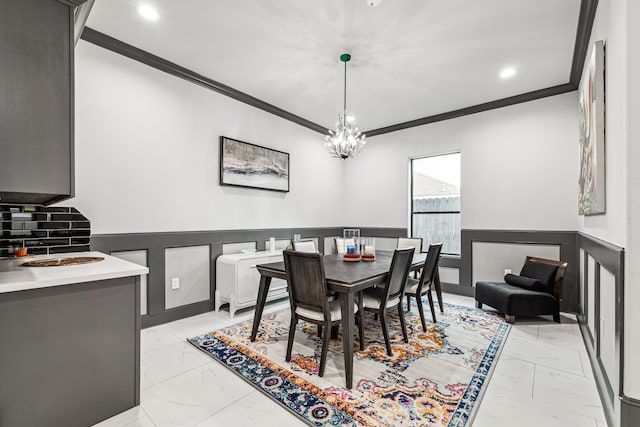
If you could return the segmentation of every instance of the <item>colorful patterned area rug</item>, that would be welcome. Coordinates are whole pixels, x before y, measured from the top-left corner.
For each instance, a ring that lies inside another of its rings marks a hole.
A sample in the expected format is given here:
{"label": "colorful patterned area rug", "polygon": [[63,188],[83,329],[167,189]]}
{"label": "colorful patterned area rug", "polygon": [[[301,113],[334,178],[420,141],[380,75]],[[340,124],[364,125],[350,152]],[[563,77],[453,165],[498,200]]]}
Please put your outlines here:
{"label": "colorful patterned area rug", "polygon": [[354,388],[346,389],[341,335],[331,342],[324,377],[317,376],[322,343],[315,325],[299,322],[295,335],[291,363],[285,360],[290,315],[288,309],[264,316],[255,343],[249,341],[252,323],[248,321],[188,339],[195,346],[210,355],[311,425],[322,426],[439,426],[457,427],[470,426],[510,328],[499,316],[475,308],[446,304],[444,314],[438,313],[438,323],[427,323],[428,331],[424,333],[416,310],[406,313],[409,343],[403,343],[397,312],[388,314],[393,357],[387,356],[380,323],[374,320],[372,313],[365,313],[365,351],[360,351],[356,329],[354,340]]}

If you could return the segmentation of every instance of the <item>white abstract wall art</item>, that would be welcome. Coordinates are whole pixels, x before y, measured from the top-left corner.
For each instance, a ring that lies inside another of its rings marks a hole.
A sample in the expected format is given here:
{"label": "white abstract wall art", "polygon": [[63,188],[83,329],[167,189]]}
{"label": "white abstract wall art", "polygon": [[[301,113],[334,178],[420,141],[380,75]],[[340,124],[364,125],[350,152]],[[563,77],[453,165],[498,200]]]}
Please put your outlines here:
{"label": "white abstract wall art", "polygon": [[220,184],[270,190],[284,192],[289,192],[289,154],[287,153],[248,143],[221,136],[220,141]]}
{"label": "white abstract wall art", "polygon": [[578,215],[592,215],[605,213],[605,110],[604,41],[596,41],[592,49],[591,54],[585,68],[579,91],[580,127],[580,159]]}

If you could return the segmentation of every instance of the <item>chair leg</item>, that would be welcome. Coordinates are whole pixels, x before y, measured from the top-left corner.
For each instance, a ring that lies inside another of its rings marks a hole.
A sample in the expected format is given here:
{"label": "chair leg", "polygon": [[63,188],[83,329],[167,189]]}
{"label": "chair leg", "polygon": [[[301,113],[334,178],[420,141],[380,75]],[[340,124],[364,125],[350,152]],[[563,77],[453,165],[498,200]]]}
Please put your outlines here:
{"label": "chair leg", "polygon": [[339,325],[335,325],[330,328],[330,335],[331,339],[337,339],[338,337],[339,329]]}
{"label": "chair leg", "polygon": [[558,312],[554,314],[553,313],[553,318],[554,322],[559,323],[561,323],[560,317],[560,313]]}
{"label": "chair leg", "polygon": [[327,322],[325,326],[325,334],[323,338],[319,371],[319,375],[321,378],[324,374],[327,356],[329,341],[331,337],[331,333],[327,332],[331,329],[331,325]]}
{"label": "chair leg", "polygon": [[425,332],[427,331],[425,318],[424,311],[421,299],[417,294],[416,296],[416,302],[421,321],[422,327],[423,327],[423,331]]}
{"label": "chair leg", "polygon": [[435,311],[433,296],[431,290],[430,288],[427,294],[428,300],[430,307],[431,312],[433,321],[433,323],[437,323]]}
{"label": "chair leg", "polygon": [[360,349],[362,351],[364,351],[365,344],[364,343],[365,338],[364,335],[364,329],[363,325],[364,319],[364,310],[363,306],[362,293],[360,293],[358,297],[358,314],[357,319],[359,323],[359,327]]}
{"label": "chair leg", "polygon": [[434,279],[434,284],[439,305],[441,313],[444,313],[443,302],[442,292],[441,288],[441,284],[439,276],[439,272],[437,268],[436,267],[436,271]]}
{"label": "chair leg", "polygon": [[505,321],[510,324],[514,324],[515,322],[515,315],[511,315],[505,314]]}
{"label": "chair leg", "polygon": [[287,351],[285,359],[288,363],[291,359],[292,348],[297,321],[296,315],[292,313],[288,337]]}
{"label": "chair leg", "polygon": [[477,308],[481,309],[483,305],[483,303],[481,302],[476,300],[476,304],[475,304]]}
{"label": "chair leg", "polygon": [[406,297],[407,301],[407,311],[410,311],[411,310],[410,301],[410,297],[407,293]]}
{"label": "chair leg", "polygon": [[408,343],[408,338],[405,321],[403,308],[401,302],[397,305],[398,309],[398,310],[403,337],[405,343]]}
{"label": "chair leg", "polygon": [[317,331],[319,339],[320,337],[321,339],[322,335],[323,330],[322,325],[318,324],[317,327]]}
{"label": "chair leg", "polygon": [[388,355],[392,357],[393,354],[389,338],[388,328],[386,322],[386,318],[385,314],[383,310],[379,313],[381,327],[382,329]]}

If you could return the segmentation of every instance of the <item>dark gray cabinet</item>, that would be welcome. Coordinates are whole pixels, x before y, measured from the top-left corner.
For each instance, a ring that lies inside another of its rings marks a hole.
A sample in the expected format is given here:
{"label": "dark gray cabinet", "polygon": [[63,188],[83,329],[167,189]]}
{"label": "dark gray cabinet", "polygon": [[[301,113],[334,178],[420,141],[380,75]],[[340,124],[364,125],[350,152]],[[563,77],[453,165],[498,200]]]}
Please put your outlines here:
{"label": "dark gray cabinet", "polygon": [[0,0],[0,203],[24,203],[47,204],[66,199],[74,195],[73,51],[74,8],[71,2],[64,3],[55,0]]}
{"label": "dark gray cabinet", "polygon": [[0,427],[90,426],[140,404],[140,276],[127,277],[19,291],[0,293]]}

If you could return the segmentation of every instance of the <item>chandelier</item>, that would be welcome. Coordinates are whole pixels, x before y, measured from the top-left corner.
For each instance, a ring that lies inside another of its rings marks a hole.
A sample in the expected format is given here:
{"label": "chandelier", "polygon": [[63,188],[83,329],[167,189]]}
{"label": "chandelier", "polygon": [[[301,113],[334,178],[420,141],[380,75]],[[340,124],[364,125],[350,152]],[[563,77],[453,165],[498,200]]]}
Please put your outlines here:
{"label": "chandelier", "polygon": [[355,119],[352,113],[347,116],[346,109],[346,85],[347,63],[351,58],[351,54],[345,53],[340,56],[340,60],[344,63],[344,95],[343,114],[338,113],[338,120],[335,125],[335,130],[328,130],[329,134],[325,136],[325,147],[329,152],[332,157],[344,159],[355,157],[359,155],[363,150],[365,143],[366,145],[365,135],[360,132],[356,126]]}

